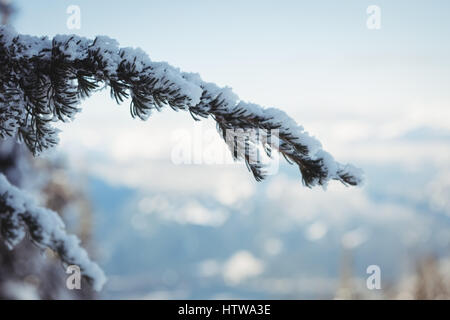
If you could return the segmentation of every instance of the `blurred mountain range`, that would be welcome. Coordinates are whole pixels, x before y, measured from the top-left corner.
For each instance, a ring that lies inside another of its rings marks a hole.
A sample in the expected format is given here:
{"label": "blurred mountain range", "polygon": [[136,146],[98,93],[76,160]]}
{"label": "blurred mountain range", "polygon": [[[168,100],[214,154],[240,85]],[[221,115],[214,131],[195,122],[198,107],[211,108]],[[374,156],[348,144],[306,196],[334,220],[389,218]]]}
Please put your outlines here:
{"label": "blurred mountain range", "polygon": [[[450,234],[450,219],[448,208],[434,206],[428,193],[442,192],[427,185],[430,176],[436,175],[432,168],[424,168],[415,174],[398,166],[364,166],[368,182],[362,189],[349,189],[336,184],[330,185],[328,190],[303,188],[296,172],[287,166],[283,166],[278,174],[265,182],[253,184],[253,195],[232,201],[220,201],[205,193],[167,192],[149,188],[144,191],[112,184],[97,177],[90,177],[89,187],[96,213],[94,226],[100,263],[110,278],[104,294],[104,298],[135,298],[204,299],[221,298],[302,299],[333,298],[342,281],[343,264],[347,263],[351,273],[356,280],[354,285],[364,290],[367,266],[376,264],[381,268],[383,289],[388,288],[414,271],[416,260],[429,253],[443,258],[449,254]],[[424,194],[413,194],[420,187]]]}

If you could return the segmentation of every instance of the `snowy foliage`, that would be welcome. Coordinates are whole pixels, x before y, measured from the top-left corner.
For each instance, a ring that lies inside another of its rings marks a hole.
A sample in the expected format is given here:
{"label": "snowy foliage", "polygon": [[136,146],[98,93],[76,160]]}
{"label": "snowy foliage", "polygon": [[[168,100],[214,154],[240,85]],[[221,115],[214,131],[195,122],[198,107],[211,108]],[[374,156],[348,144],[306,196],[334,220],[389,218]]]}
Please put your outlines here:
{"label": "snowy foliage", "polygon": [[36,244],[44,248],[49,248],[56,252],[65,263],[77,265],[83,270],[83,275],[92,280],[94,289],[100,290],[107,279],[98,265],[90,260],[86,251],[80,245],[80,241],[76,236],[67,234],[65,230],[65,226],[59,215],[55,212],[45,208],[39,207],[30,196],[9,183],[4,175],[0,173],[0,217],[1,235],[6,244],[12,249],[23,240],[27,233]]}
{"label": "snowy foliage", "polygon": [[[58,143],[57,131],[52,125],[55,121],[70,121],[78,111],[81,99],[87,97],[95,90],[102,87],[110,87],[112,97],[119,103],[129,98],[131,115],[146,120],[153,110],[160,110],[166,106],[176,110],[186,110],[197,120],[211,116],[217,123],[218,130],[225,136],[226,130],[241,129],[247,130],[258,129],[270,132],[276,130],[279,143],[278,149],[288,161],[297,165],[301,172],[305,186],[325,185],[332,179],[351,185],[359,185],[362,181],[360,170],[350,165],[343,165],[335,161],[331,155],[322,149],[321,143],[307,132],[283,111],[273,108],[266,108],[240,100],[228,87],[224,88],[203,81],[198,74],[186,73],[163,62],[154,62],[140,49],[120,48],[115,40],[102,36],[92,40],[73,35],[58,35],[52,40],[18,34],[9,27],[0,27],[0,136],[17,134],[35,154]],[[265,176],[264,165],[249,160],[249,156],[242,151],[232,155],[237,159],[244,159],[257,180],[262,180]],[[272,146],[264,145],[266,151]]]}

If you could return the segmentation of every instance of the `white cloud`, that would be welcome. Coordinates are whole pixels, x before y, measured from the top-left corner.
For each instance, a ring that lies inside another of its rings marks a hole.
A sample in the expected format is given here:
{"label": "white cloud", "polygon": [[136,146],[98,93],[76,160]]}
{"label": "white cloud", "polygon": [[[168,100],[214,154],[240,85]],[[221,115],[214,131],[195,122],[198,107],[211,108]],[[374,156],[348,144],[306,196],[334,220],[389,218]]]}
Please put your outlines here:
{"label": "white cloud", "polygon": [[367,232],[366,230],[362,228],[358,228],[358,229],[353,230],[346,233],[342,236],[342,243],[344,247],[349,249],[353,249],[361,245],[367,240],[368,236]]}
{"label": "white cloud", "polygon": [[227,284],[232,286],[237,285],[249,278],[261,275],[264,269],[264,265],[263,261],[256,258],[248,251],[239,251],[232,256],[224,265],[223,273],[224,279]]}
{"label": "white cloud", "polygon": [[205,277],[211,277],[219,275],[221,271],[221,267],[218,261],[213,259],[203,260],[199,265],[199,268],[198,268],[200,276]]}
{"label": "white cloud", "polygon": [[280,239],[276,238],[270,238],[264,241],[264,249],[266,253],[272,256],[278,255],[283,249],[283,243]]}
{"label": "white cloud", "polygon": [[327,228],[326,225],[320,222],[315,222],[308,227],[305,234],[307,239],[311,241],[315,241],[319,240],[325,236],[327,232]]}
{"label": "white cloud", "polygon": [[213,227],[220,227],[228,218],[229,214],[226,208],[217,207],[211,208],[204,206],[201,202],[194,199],[187,199],[180,196],[173,195],[172,197],[165,197],[162,195],[158,195],[151,197],[145,197],[139,201],[138,207],[140,211],[132,217],[132,225],[137,229],[147,229],[146,216],[155,215],[162,219],[172,221],[181,224],[189,224]]}

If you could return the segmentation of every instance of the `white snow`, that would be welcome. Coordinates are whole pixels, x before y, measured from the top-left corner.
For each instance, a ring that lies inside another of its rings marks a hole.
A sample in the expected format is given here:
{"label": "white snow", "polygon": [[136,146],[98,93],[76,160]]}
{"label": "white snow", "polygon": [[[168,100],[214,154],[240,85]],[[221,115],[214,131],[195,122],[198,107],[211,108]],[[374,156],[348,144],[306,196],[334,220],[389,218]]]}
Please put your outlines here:
{"label": "white snow", "polygon": [[51,210],[40,207],[36,204],[34,199],[27,194],[10,184],[4,175],[0,173],[0,201],[3,201],[6,206],[12,210],[0,213],[0,221],[3,223],[13,224],[8,229],[13,231],[12,235],[5,240],[11,248],[18,244],[24,237],[26,232],[29,232],[32,237],[38,244],[51,249],[59,253],[62,259],[67,263],[78,265],[84,275],[92,279],[94,289],[100,291],[106,281],[106,277],[98,265],[90,260],[86,251],[80,245],[80,241],[76,236],[67,234],[64,223],[58,214]]}
{"label": "white snow", "polygon": [[[326,187],[327,181],[333,179],[340,179],[340,174],[344,173],[355,175],[354,181],[362,182],[362,171],[353,167],[336,162],[330,154],[322,150],[322,144],[307,132],[283,111],[275,108],[265,108],[259,105],[242,101],[229,87],[220,88],[213,83],[204,82],[198,74],[182,72],[165,62],[153,62],[142,49],[125,48],[121,49],[117,41],[105,36],[100,36],[93,40],[73,35],[58,35],[53,39],[61,44],[61,49],[67,56],[68,62],[86,58],[88,52],[98,52],[105,64],[103,71],[106,75],[114,77],[117,73],[120,63],[124,61],[134,64],[139,76],[144,76],[156,79],[155,88],[168,88],[174,91],[176,95],[184,98],[182,108],[187,109],[193,107],[202,108],[205,113],[209,113],[211,107],[210,102],[217,98],[222,102],[220,110],[214,110],[217,114],[228,115],[237,110],[243,110],[245,116],[258,118],[266,126],[278,128],[280,135],[292,137],[290,142],[285,146],[285,152],[294,152],[294,144],[299,144],[306,147],[308,151],[307,157],[311,159],[321,159],[328,174],[325,180],[320,182]],[[51,48],[52,44],[50,39],[19,35],[9,27],[0,27],[0,33],[3,37],[2,41],[7,46],[12,46],[17,49],[15,53],[17,57],[31,57],[38,54],[41,50]],[[152,110],[143,110],[142,118],[147,118]],[[15,123],[5,122],[8,127],[17,130]],[[318,184],[320,179],[316,179],[313,185]],[[13,44],[14,38],[20,40]],[[153,101],[151,96],[149,101]]]}

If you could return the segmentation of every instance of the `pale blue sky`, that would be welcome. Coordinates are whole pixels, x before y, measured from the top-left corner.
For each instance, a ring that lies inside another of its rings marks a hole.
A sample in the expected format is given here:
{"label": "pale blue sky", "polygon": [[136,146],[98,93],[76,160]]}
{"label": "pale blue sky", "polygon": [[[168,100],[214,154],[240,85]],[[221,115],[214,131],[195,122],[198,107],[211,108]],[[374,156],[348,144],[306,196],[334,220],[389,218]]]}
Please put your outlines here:
{"label": "pale blue sky", "polygon": [[[394,100],[411,91],[421,91],[421,98],[434,97],[449,87],[450,70],[450,43],[450,3],[446,1],[372,1],[360,0],[326,1],[152,1],[60,0],[15,1],[20,10],[14,24],[20,32],[38,35],[50,35],[75,32],[88,38],[100,34],[115,38],[124,46],[135,46],[143,48],[153,60],[164,60],[187,71],[199,72],[206,80],[232,86],[241,98],[265,105],[274,105],[281,103],[282,107],[290,109],[331,104],[338,108],[360,103],[360,99],[342,99],[344,95],[363,96],[377,103],[383,102],[381,95],[393,96],[391,90],[395,89]],[[382,30],[368,30],[366,8],[373,4],[380,5]],[[68,30],[66,9],[70,4],[81,6],[81,30]],[[325,92],[331,97],[329,101],[322,97]]]}

